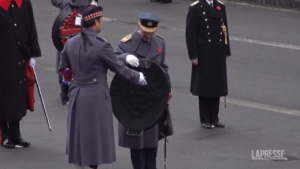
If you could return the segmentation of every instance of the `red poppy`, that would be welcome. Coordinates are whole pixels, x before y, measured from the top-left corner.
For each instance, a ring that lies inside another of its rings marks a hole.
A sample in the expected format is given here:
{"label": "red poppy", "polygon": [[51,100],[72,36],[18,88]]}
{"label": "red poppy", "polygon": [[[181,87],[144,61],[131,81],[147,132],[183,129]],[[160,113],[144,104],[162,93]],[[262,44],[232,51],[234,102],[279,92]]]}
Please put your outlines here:
{"label": "red poppy", "polygon": [[217,10],[221,10],[221,7],[219,6],[216,7]]}
{"label": "red poppy", "polygon": [[161,48],[158,47],[157,51],[159,52],[157,53],[161,53]]}

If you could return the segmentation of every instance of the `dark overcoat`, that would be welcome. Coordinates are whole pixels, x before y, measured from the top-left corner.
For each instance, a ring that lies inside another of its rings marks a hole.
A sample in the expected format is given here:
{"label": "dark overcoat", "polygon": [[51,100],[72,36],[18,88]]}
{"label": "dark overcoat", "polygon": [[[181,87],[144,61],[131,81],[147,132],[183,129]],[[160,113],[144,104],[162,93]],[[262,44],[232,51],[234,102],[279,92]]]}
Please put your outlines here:
{"label": "dark overcoat", "polygon": [[[194,95],[205,97],[216,97],[225,96],[228,94],[227,83],[227,79],[226,56],[231,56],[228,34],[228,29],[225,5],[221,1],[213,0],[213,7],[210,7],[208,3],[204,0],[199,0],[190,5],[186,20],[186,42],[188,51],[189,59],[193,59],[198,58],[198,66],[192,66],[192,71],[190,92]],[[222,28],[223,22],[227,30],[224,32]]]}
{"label": "dark overcoat", "polygon": [[[116,47],[117,52],[124,53],[129,53],[136,56],[138,58],[142,59],[146,59],[154,61],[160,65],[165,71],[168,75],[168,67],[165,62],[165,54],[166,56],[165,43],[163,38],[155,34],[149,43],[146,42],[141,39],[139,33],[136,29],[133,33],[126,36],[119,42],[117,48]],[[129,148],[134,148],[138,149],[147,148],[154,148],[158,147],[158,141],[162,138],[161,132],[163,132],[166,137],[173,135],[173,129],[171,116],[168,108],[165,112],[165,115],[159,122],[149,129],[143,132],[142,136],[128,135],[127,132],[128,129],[123,126],[123,125],[119,123],[119,146]],[[126,56],[120,55],[118,58],[126,64]]]}
{"label": "dark overcoat", "polygon": [[111,45],[103,39],[98,37],[96,32],[90,29],[84,29],[84,31],[93,44],[93,46],[87,45],[86,52],[83,49],[83,42],[81,34],[78,34],[68,40],[62,52],[62,58],[59,70],[60,74],[66,67],[72,69],[73,78],[69,88],[69,110],[67,124],[67,147],[66,152],[70,163],[80,166],[98,165],[115,162],[116,160],[115,143],[113,125],[113,117],[111,101],[107,79],[107,71],[109,69],[117,74],[121,75],[136,85],[139,80],[139,73],[126,67],[125,64],[117,59]]}
{"label": "dark overcoat", "polygon": [[13,0],[11,3],[7,12],[0,6],[0,78],[0,120],[21,120],[26,114],[27,105],[26,94],[27,96],[26,87],[26,62],[32,57],[41,57],[41,52],[39,44],[32,6],[30,0],[23,0],[20,7]]}

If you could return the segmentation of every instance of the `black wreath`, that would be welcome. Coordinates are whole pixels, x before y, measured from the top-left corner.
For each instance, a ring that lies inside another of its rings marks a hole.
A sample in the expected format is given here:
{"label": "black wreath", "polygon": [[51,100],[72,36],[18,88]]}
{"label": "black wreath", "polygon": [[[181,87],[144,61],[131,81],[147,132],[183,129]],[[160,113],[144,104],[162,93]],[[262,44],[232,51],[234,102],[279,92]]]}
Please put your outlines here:
{"label": "black wreath", "polygon": [[153,106],[160,102],[161,94],[160,88],[158,87],[159,83],[155,81],[154,75],[148,74],[146,78],[148,85],[144,86],[129,84],[127,92],[124,92],[124,106],[126,110],[130,115],[133,119],[137,119],[146,115],[150,115],[145,112],[146,111],[153,110]]}

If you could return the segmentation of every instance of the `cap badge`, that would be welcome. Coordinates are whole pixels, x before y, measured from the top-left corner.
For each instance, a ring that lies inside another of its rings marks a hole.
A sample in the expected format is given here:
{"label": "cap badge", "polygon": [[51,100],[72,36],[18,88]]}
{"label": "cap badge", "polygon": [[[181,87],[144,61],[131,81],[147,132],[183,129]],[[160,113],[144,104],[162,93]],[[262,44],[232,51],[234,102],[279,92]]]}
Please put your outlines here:
{"label": "cap badge", "polygon": [[152,22],[150,20],[147,25],[148,26],[152,26]]}

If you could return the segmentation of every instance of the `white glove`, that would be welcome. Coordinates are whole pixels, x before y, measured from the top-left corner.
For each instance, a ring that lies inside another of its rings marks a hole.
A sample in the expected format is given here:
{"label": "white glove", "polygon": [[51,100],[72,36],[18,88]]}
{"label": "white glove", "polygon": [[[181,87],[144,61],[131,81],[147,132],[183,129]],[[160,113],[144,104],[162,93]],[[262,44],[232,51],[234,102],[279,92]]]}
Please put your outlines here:
{"label": "white glove", "polygon": [[33,68],[36,64],[36,62],[35,58],[31,57],[30,60],[30,64]]}
{"label": "white glove", "polygon": [[126,58],[126,62],[130,65],[136,67],[140,66],[139,65],[139,61],[138,58],[133,55],[127,55]]}
{"label": "white glove", "polygon": [[139,73],[140,75],[138,84],[141,85],[147,85],[147,81],[146,81],[144,76],[143,73],[139,72],[141,73]]}

